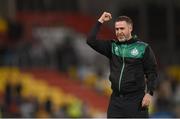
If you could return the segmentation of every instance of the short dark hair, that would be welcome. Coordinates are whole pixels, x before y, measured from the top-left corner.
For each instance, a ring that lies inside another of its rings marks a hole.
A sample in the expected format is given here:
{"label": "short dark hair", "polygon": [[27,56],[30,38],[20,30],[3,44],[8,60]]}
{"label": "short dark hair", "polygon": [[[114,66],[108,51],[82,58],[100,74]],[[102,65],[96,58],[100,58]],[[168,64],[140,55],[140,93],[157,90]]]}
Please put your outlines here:
{"label": "short dark hair", "polygon": [[125,21],[129,24],[133,26],[133,22],[131,18],[127,16],[118,16],[120,17],[116,18],[115,22],[121,21]]}

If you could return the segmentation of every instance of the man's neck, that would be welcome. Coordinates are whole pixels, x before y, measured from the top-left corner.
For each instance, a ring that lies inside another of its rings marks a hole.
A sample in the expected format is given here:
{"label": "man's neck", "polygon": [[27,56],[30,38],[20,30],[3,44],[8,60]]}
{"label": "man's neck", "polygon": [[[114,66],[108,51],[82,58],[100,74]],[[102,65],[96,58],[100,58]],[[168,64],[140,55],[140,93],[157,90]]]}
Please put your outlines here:
{"label": "man's neck", "polygon": [[130,35],[128,39],[127,37],[127,41],[131,39],[132,39],[132,35]]}

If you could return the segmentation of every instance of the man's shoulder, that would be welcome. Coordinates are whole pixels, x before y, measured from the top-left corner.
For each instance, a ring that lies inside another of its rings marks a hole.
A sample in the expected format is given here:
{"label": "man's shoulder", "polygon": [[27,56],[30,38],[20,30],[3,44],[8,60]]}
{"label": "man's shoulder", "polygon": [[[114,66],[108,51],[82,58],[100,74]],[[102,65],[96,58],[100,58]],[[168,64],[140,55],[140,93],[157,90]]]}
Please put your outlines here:
{"label": "man's shoulder", "polygon": [[139,41],[138,39],[136,43],[140,45],[144,45],[143,46],[147,47],[149,44],[140,40]]}

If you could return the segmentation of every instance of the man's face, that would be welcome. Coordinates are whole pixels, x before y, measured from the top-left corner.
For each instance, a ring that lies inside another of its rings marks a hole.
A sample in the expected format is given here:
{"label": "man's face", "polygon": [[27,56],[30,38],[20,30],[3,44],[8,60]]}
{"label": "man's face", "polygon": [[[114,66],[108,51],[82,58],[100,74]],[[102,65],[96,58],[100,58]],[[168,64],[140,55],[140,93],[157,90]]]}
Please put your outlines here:
{"label": "man's face", "polygon": [[115,22],[115,30],[116,36],[119,41],[123,41],[128,40],[131,38],[132,27],[133,26],[129,24],[125,21],[119,21]]}

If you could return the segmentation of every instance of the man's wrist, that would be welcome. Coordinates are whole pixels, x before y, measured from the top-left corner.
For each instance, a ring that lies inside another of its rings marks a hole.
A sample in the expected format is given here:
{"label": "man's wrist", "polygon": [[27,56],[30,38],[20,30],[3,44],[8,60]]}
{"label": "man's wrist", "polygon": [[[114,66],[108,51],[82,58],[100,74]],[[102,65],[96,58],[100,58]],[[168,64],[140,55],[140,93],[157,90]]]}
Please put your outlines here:
{"label": "man's wrist", "polygon": [[152,97],[153,95],[153,91],[147,91],[147,93],[151,95]]}
{"label": "man's wrist", "polygon": [[100,18],[99,17],[98,21],[103,24],[105,22]]}

